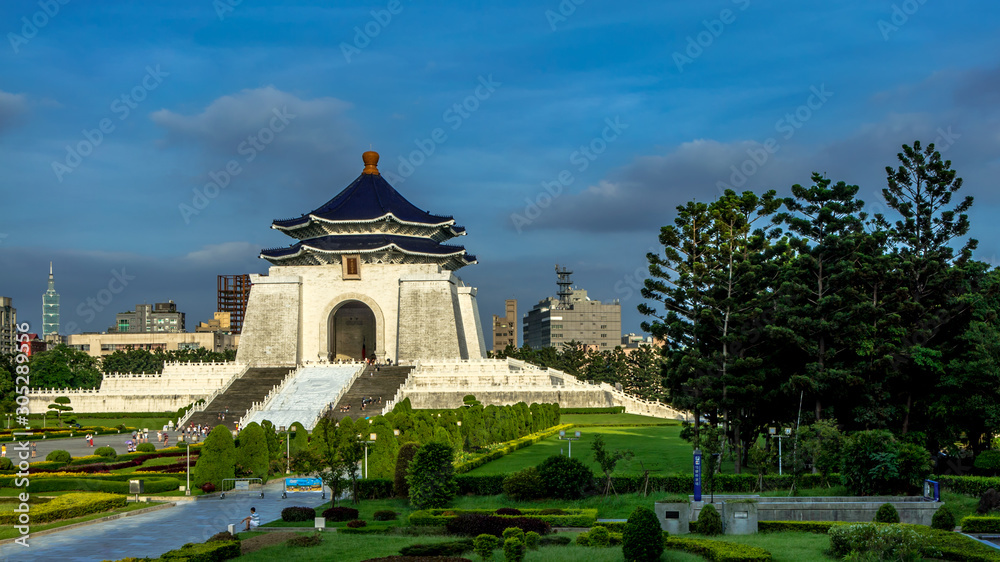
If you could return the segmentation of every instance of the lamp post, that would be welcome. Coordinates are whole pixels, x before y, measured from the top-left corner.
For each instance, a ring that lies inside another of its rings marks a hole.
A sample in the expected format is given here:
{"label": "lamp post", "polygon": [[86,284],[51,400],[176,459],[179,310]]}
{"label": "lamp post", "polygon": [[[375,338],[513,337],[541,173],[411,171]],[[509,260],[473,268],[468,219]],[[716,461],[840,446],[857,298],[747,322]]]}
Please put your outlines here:
{"label": "lamp post", "polygon": [[572,456],[572,443],[573,441],[581,438],[581,431],[576,431],[574,436],[566,436],[566,432],[564,430],[560,430],[559,434],[560,440],[564,439],[569,441],[569,453],[568,457],[571,458]]}
{"label": "lamp post", "polygon": [[185,490],[185,496],[191,496],[190,483],[190,443],[186,443],[187,449],[187,484]]}
{"label": "lamp post", "polygon": [[791,432],[791,428],[786,428],[784,431],[785,435],[778,435],[775,427],[771,427],[769,430],[770,435],[778,440],[779,458],[779,475],[783,475],[782,468],[783,463],[782,458],[782,439],[790,436]]}
{"label": "lamp post", "polygon": [[6,414],[7,418],[7,429],[10,429],[11,417],[12,417],[11,414]]}
{"label": "lamp post", "polygon": [[[365,448],[364,471],[364,476],[366,480],[368,477],[368,445],[376,442],[377,437],[376,433],[373,432],[369,434],[369,440],[365,441]],[[360,434],[358,437],[361,438]]]}

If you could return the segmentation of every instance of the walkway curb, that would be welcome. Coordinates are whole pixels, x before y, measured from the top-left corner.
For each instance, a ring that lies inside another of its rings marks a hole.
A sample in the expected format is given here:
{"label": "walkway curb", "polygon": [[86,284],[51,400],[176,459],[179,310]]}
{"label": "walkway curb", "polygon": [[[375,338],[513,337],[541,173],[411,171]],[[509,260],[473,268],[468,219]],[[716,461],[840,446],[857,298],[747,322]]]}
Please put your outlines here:
{"label": "walkway curb", "polygon": [[[158,505],[123,513],[116,514],[87,521],[75,523],[55,528],[35,532],[31,532],[28,536],[41,536],[90,525],[122,518],[151,512],[175,506],[174,502]],[[15,538],[0,540],[0,545],[12,543],[20,537]]]}

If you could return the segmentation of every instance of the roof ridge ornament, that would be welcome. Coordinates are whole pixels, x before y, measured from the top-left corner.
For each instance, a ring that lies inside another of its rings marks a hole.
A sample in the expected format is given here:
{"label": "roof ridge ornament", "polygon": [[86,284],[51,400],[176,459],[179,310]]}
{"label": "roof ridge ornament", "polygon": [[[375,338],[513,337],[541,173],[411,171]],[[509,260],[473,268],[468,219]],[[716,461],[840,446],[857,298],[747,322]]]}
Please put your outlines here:
{"label": "roof ridge ornament", "polygon": [[362,174],[373,175],[381,175],[377,168],[377,164],[379,160],[379,154],[374,151],[370,150],[363,153],[362,157],[365,167]]}

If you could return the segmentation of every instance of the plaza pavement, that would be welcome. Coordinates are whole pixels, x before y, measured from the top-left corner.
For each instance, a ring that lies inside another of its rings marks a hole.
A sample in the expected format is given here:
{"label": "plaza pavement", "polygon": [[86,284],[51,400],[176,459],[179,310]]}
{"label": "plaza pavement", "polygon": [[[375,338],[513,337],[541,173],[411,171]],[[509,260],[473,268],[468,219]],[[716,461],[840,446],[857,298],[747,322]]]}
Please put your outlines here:
{"label": "plaza pavement", "polygon": [[[94,450],[101,446],[112,446],[120,456],[127,453],[126,441],[131,439],[131,432],[123,432],[119,434],[104,434],[95,436],[93,449],[87,445],[84,439],[85,433],[70,438],[46,439],[31,437],[26,439],[33,440],[37,445],[37,457],[30,462],[43,461],[48,453],[54,450],[65,450],[75,457],[92,455]],[[162,443],[157,442],[156,435],[156,429],[151,428],[149,440],[158,450],[164,448]],[[168,445],[172,447],[178,444],[179,432],[169,432],[170,440]],[[8,442],[8,457],[16,460],[11,450],[12,444]],[[200,436],[198,442],[202,442]]]}
{"label": "plaza pavement", "polygon": [[280,478],[272,481],[265,486],[265,497],[261,499],[258,492],[249,494],[229,494],[222,500],[212,497],[190,501],[178,501],[176,506],[147,513],[79,527],[55,533],[33,537],[29,536],[27,548],[13,543],[0,544],[0,561],[37,561],[84,562],[121,559],[127,557],[157,557],[167,551],[178,548],[185,544],[202,542],[216,533],[227,530],[227,525],[236,524],[249,515],[249,507],[255,507],[263,522],[279,519],[283,507],[296,506],[315,507],[325,502],[318,493],[305,493],[292,495],[287,499],[281,500],[282,482]]}

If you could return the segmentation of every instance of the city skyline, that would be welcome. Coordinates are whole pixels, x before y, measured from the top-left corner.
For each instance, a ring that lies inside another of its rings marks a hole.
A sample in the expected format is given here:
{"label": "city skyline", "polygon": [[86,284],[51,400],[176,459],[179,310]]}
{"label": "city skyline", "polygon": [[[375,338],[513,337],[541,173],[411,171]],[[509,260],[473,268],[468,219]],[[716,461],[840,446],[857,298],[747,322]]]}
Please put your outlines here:
{"label": "city skyline", "polygon": [[108,330],[117,314],[139,303],[175,301],[193,324],[213,318],[217,275],[267,272],[259,250],[287,243],[269,224],[323,204],[361,174],[363,150],[378,150],[386,178],[403,196],[429,212],[452,216],[469,231],[459,242],[480,261],[459,275],[478,290],[481,318],[504,312],[504,299],[515,298],[528,307],[556,293],[552,264],[567,264],[594,299],[622,301],[622,333],[639,332],[639,283],[660,226],[673,222],[674,207],[694,198],[709,201],[724,187],[788,193],[792,183],[808,184],[812,170],[859,186],[869,212],[885,212],[879,194],[902,143],[935,142],[966,182],[961,195],[975,195],[971,236],[981,240],[975,258],[998,264],[995,225],[1000,113],[1000,40],[993,31],[1000,7],[983,1],[957,7],[937,3],[869,2],[771,7],[746,0],[729,0],[710,5],[644,2],[626,7],[589,2],[509,3],[489,8],[450,2],[431,9],[394,1],[326,7],[316,2],[180,2],[167,7],[108,2],[97,6],[56,2],[47,14],[38,2],[15,0],[0,6],[0,28],[7,40],[0,47],[0,190],[7,196],[0,226],[0,295],[12,297],[20,319],[40,334],[47,262],[55,262],[63,333]]}

